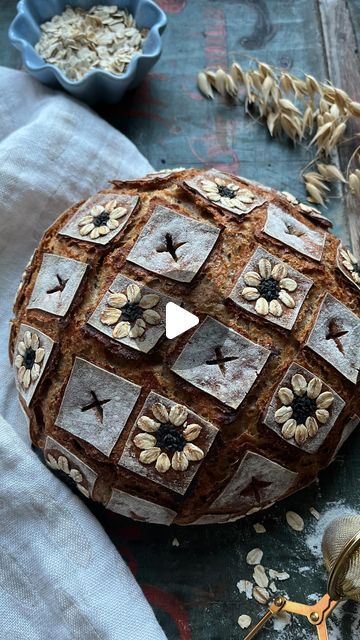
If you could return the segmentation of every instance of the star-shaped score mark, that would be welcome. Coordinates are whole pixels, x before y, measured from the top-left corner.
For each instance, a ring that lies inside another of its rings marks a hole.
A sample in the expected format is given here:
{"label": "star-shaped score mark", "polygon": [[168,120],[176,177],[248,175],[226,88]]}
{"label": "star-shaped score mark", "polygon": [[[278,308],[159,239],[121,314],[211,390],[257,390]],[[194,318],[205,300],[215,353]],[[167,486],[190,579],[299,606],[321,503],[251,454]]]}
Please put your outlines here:
{"label": "star-shaped score mark", "polygon": [[165,253],[165,252],[169,253],[175,262],[177,262],[178,261],[177,250],[182,246],[188,243],[186,242],[175,242],[173,239],[172,235],[170,233],[166,233],[165,236],[165,244],[159,248],[157,250],[158,253]]}
{"label": "star-shaped score mark", "polygon": [[262,490],[268,488],[273,483],[265,481],[259,479],[254,476],[252,476],[250,481],[246,487],[239,494],[249,499],[256,501],[257,505],[260,505],[262,498],[261,493],[262,495]]}
{"label": "star-shaped score mark", "polygon": [[59,274],[56,274],[56,278],[58,282],[55,286],[47,290],[47,294],[53,294],[58,292],[61,293],[64,289],[69,279],[62,278]]}
{"label": "star-shaped score mark", "polygon": [[93,399],[93,401],[86,405],[81,408],[81,411],[84,412],[91,410],[94,410],[97,417],[100,421],[102,424],[103,422],[103,405],[107,404],[111,400],[109,399],[100,400],[97,396],[96,392],[92,390],[91,389],[90,393]]}
{"label": "star-shaped score mark", "polygon": [[333,340],[336,346],[342,354],[344,352],[344,347],[342,343],[341,338],[347,335],[349,331],[343,329],[339,327],[335,320],[330,320],[328,329],[328,333],[326,335],[326,340]]}
{"label": "star-shaped score mark", "polygon": [[217,365],[219,368],[223,376],[227,375],[226,374],[226,363],[231,362],[238,359],[238,356],[224,356],[221,347],[217,346],[214,350],[215,357],[208,360],[206,362],[207,365]]}

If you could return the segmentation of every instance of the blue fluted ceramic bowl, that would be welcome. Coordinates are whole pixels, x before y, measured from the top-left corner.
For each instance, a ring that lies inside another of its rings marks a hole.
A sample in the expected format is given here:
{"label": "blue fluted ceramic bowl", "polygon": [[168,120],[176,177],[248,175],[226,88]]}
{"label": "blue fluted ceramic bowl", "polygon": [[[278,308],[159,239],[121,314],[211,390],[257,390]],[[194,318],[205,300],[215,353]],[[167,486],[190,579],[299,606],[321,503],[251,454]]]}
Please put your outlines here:
{"label": "blue fluted ceramic bowl", "polygon": [[[73,96],[92,105],[100,100],[112,103],[119,101],[126,91],[138,85],[160,57],[162,46],[161,35],[167,22],[165,13],[151,0],[20,0],[17,6],[18,13],[9,27],[9,37],[13,45],[21,52],[24,65],[31,75],[41,82],[54,88],[62,87]],[[143,46],[143,50],[131,60],[125,72],[119,76],[101,69],[93,69],[81,79],[76,81],[69,80],[55,65],[47,63],[37,54],[34,47],[40,36],[40,24],[63,12],[67,5],[88,9],[95,4],[110,5],[117,5],[122,9],[127,9],[135,18],[138,28],[148,28],[149,32]]]}

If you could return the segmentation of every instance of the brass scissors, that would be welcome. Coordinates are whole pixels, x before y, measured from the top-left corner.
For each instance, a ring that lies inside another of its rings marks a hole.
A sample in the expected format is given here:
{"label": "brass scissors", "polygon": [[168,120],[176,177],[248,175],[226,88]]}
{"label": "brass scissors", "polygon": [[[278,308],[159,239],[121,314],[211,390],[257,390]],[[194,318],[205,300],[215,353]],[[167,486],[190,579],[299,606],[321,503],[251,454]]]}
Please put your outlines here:
{"label": "brass scissors", "polygon": [[[292,601],[287,599],[283,596],[277,596],[269,606],[269,610],[245,638],[244,640],[252,640],[273,615],[277,615],[281,612],[286,612],[306,617],[310,623],[316,627],[318,638],[320,640],[328,640],[328,634],[326,622],[328,618],[340,601],[349,597],[343,592],[342,587],[350,562],[360,547],[360,529],[347,543],[342,549],[335,561],[329,575],[327,593],[316,603],[312,605],[308,605]],[[346,518],[339,518],[339,527],[341,527]],[[358,525],[360,525],[360,516],[354,516],[359,519]],[[360,583],[360,574],[358,577]]]}

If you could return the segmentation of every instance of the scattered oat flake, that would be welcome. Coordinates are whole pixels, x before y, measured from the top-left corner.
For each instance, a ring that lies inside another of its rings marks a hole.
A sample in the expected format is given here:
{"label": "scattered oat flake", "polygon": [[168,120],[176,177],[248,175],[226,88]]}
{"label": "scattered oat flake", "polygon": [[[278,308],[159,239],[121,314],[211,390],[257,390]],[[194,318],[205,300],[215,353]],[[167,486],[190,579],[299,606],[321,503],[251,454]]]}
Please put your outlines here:
{"label": "scattered oat flake", "polygon": [[318,520],[320,519],[320,514],[314,507],[310,507],[309,510],[309,511],[317,521]]}
{"label": "scattered oat flake", "polygon": [[252,595],[253,585],[250,581],[242,579],[237,583],[237,587],[238,589],[240,594],[245,593],[247,599],[252,599]]}
{"label": "scattered oat flake", "polygon": [[259,534],[267,532],[265,526],[260,523],[255,523],[253,526],[255,532]]}
{"label": "scattered oat flake", "polygon": [[276,585],[274,581],[271,581],[269,585],[269,589],[274,593],[278,590],[277,589]]}
{"label": "scattered oat flake", "polygon": [[304,522],[301,516],[295,512],[289,510],[286,514],[286,519],[288,524],[293,530],[298,531],[303,531],[304,527]]}
{"label": "scattered oat flake", "polygon": [[282,631],[286,628],[285,627],[291,624],[292,619],[290,614],[282,611],[278,614],[274,616],[273,617],[273,626],[275,631]]}
{"label": "scattered oat flake", "polygon": [[252,594],[255,600],[261,604],[265,604],[269,601],[270,597],[270,595],[268,591],[264,588],[259,586],[254,586]]}
{"label": "scattered oat flake", "polygon": [[177,538],[174,538],[172,541],[172,546],[179,547],[180,544]]}
{"label": "scattered oat flake", "polygon": [[249,552],[246,557],[246,562],[250,565],[256,565],[260,564],[263,556],[263,552],[260,548],[255,548],[250,551]]}
{"label": "scattered oat flake", "polygon": [[266,574],[265,570],[263,566],[259,564],[255,566],[254,570],[253,575],[254,580],[258,586],[265,588],[267,588],[269,584],[269,580]]}
{"label": "scattered oat flake", "polygon": [[238,619],[238,623],[241,628],[244,629],[248,628],[251,624],[251,618],[249,615],[243,614],[244,615],[240,615]]}
{"label": "scattered oat flake", "polygon": [[274,579],[283,580],[287,580],[290,576],[289,574],[283,571],[284,572],[279,572],[275,570],[271,569],[269,571],[270,578]]}

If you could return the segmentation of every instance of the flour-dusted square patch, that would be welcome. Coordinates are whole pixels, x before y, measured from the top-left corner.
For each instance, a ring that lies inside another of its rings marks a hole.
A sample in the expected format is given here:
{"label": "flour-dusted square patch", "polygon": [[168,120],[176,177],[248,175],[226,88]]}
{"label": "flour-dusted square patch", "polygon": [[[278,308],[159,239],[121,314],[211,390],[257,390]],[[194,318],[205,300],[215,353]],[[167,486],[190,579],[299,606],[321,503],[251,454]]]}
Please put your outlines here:
{"label": "flour-dusted square patch", "polygon": [[331,462],[333,462],[342,447],[348,439],[357,428],[360,424],[360,418],[358,415],[354,414],[346,424],[342,431],[340,439],[337,445],[332,457]]}
{"label": "flour-dusted square patch", "polygon": [[189,408],[179,404],[152,391],[147,398],[131,431],[119,462],[120,466],[183,495],[197,472],[209,451],[218,432],[217,428],[193,412]]}
{"label": "flour-dusted square patch", "polygon": [[165,332],[166,304],[174,299],[150,288],[139,284],[132,280],[120,274],[114,280],[109,289],[88,321],[87,324],[115,341],[147,354],[154,347]]}
{"label": "flour-dusted square patch", "polygon": [[267,211],[267,217],[264,229],[264,233],[273,238],[294,249],[300,253],[317,261],[321,261],[326,237],[326,232],[313,230],[308,227],[289,214],[288,212],[273,204],[269,204]]}
{"label": "flour-dusted square patch", "polygon": [[329,386],[319,378],[306,369],[294,362],[289,368],[277,388],[271,401],[263,422],[278,435],[290,444],[310,453],[317,452],[335,424],[345,405],[345,401]]}
{"label": "flour-dusted square patch", "polygon": [[358,380],[360,367],[360,350],[359,346],[360,326],[360,319],[345,306],[330,294],[326,294],[321,306],[313,328],[307,340],[306,345],[330,364],[341,374],[346,378],[355,384]]}
{"label": "flour-dusted square patch", "polygon": [[336,264],[339,270],[352,285],[360,292],[360,260],[358,260],[349,248],[343,247],[340,243],[337,250]]}
{"label": "flour-dusted square patch", "polygon": [[128,256],[129,261],[147,270],[174,280],[187,283],[191,282],[208,257],[216,242],[220,233],[220,229],[208,224],[200,222],[190,217],[178,213],[175,209],[159,204],[155,208],[150,218],[144,227]]}
{"label": "flour-dusted square patch", "polygon": [[201,525],[216,524],[234,522],[245,517],[246,514],[241,515],[233,514],[208,514],[199,517],[199,518],[188,524],[195,525]]}
{"label": "flour-dusted square patch", "polygon": [[229,298],[238,306],[251,313],[289,330],[293,327],[303,303],[313,283],[310,279],[266,251],[262,247],[258,247],[245,267],[230,294]]}
{"label": "flour-dusted square patch", "polygon": [[87,270],[87,264],[76,260],[64,257],[58,255],[45,253],[42,262],[29,303],[28,308],[42,310],[54,315],[61,317],[65,316],[75,296]]}
{"label": "flour-dusted square patch", "polygon": [[130,494],[121,490],[116,489],[112,489],[111,497],[105,508],[114,512],[132,519],[143,522],[148,522],[165,525],[170,525],[174,520],[177,514],[176,512],[163,506]]}
{"label": "flour-dusted square patch", "polygon": [[278,195],[285,197],[286,201],[297,209],[303,216],[307,218],[313,222],[322,226],[326,228],[331,228],[333,225],[330,219],[321,214],[315,207],[309,205],[298,201],[296,197],[292,194],[286,191],[281,191],[283,192],[278,192]]}
{"label": "flour-dusted square patch", "polygon": [[213,503],[210,508],[212,512],[227,510],[236,513],[250,514],[275,502],[285,495],[295,483],[298,474],[261,455],[247,451],[240,463],[237,470],[223,491]]}
{"label": "flour-dusted square patch", "polygon": [[85,463],[55,440],[47,435],[44,448],[44,454],[45,460],[49,467],[57,471],[64,473],[68,478],[81,493],[87,497],[92,497],[94,486],[99,475]]}
{"label": "flour-dusted square patch", "polygon": [[94,446],[105,455],[109,456],[119,437],[133,409],[141,391],[141,387],[123,378],[113,374],[77,356],[72,370],[55,424],[59,427]]}
{"label": "flour-dusted square patch", "polygon": [[233,176],[212,169],[199,175],[184,181],[185,186],[202,197],[208,202],[221,209],[239,216],[243,215],[264,204],[266,199],[257,195],[251,188],[242,184]]}
{"label": "flour-dusted square patch", "polygon": [[75,239],[89,242],[100,245],[106,245],[118,235],[123,228],[130,217],[139,200],[138,196],[126,195],[122,195],[115,193],[98,194],[88,199],[77,211],[58,233],[61,235],[68,236]]}
{"label": "flour-dusted square patch", "polygon": [[54,346],[54,341],[48,336],[39,330],[26,324],[21,324],[14,350],[14,360],[13,365],[15,370],[16,380],[16,384],[20,394],[27,405],[29,405],[46,368]]}
{"label": "flour-dusted square patch", "polygon": [[168,181],[169,178],[176,177],[176,174],[180,174],[187,169],[183,167],[178,167],[173,169],[164,169],[157,171],[151,172],[142,177],[128,178],[125,180],[121,180],[117,179],[110,182],[116,186],[120,186],[126,185],[130,182],[141,184],[146,184],[154,182],[156,185],[161,184]]}
{"label": "flour-dusted square patch", "polygon": [[254,343],[211,317],[207,317],[194,333],[173,365],[172,371],[191,384],[216,398],[226,405],[235,409],[239,406],[255,382],[259,374],[262,370],[270,354],[267,349]]}

